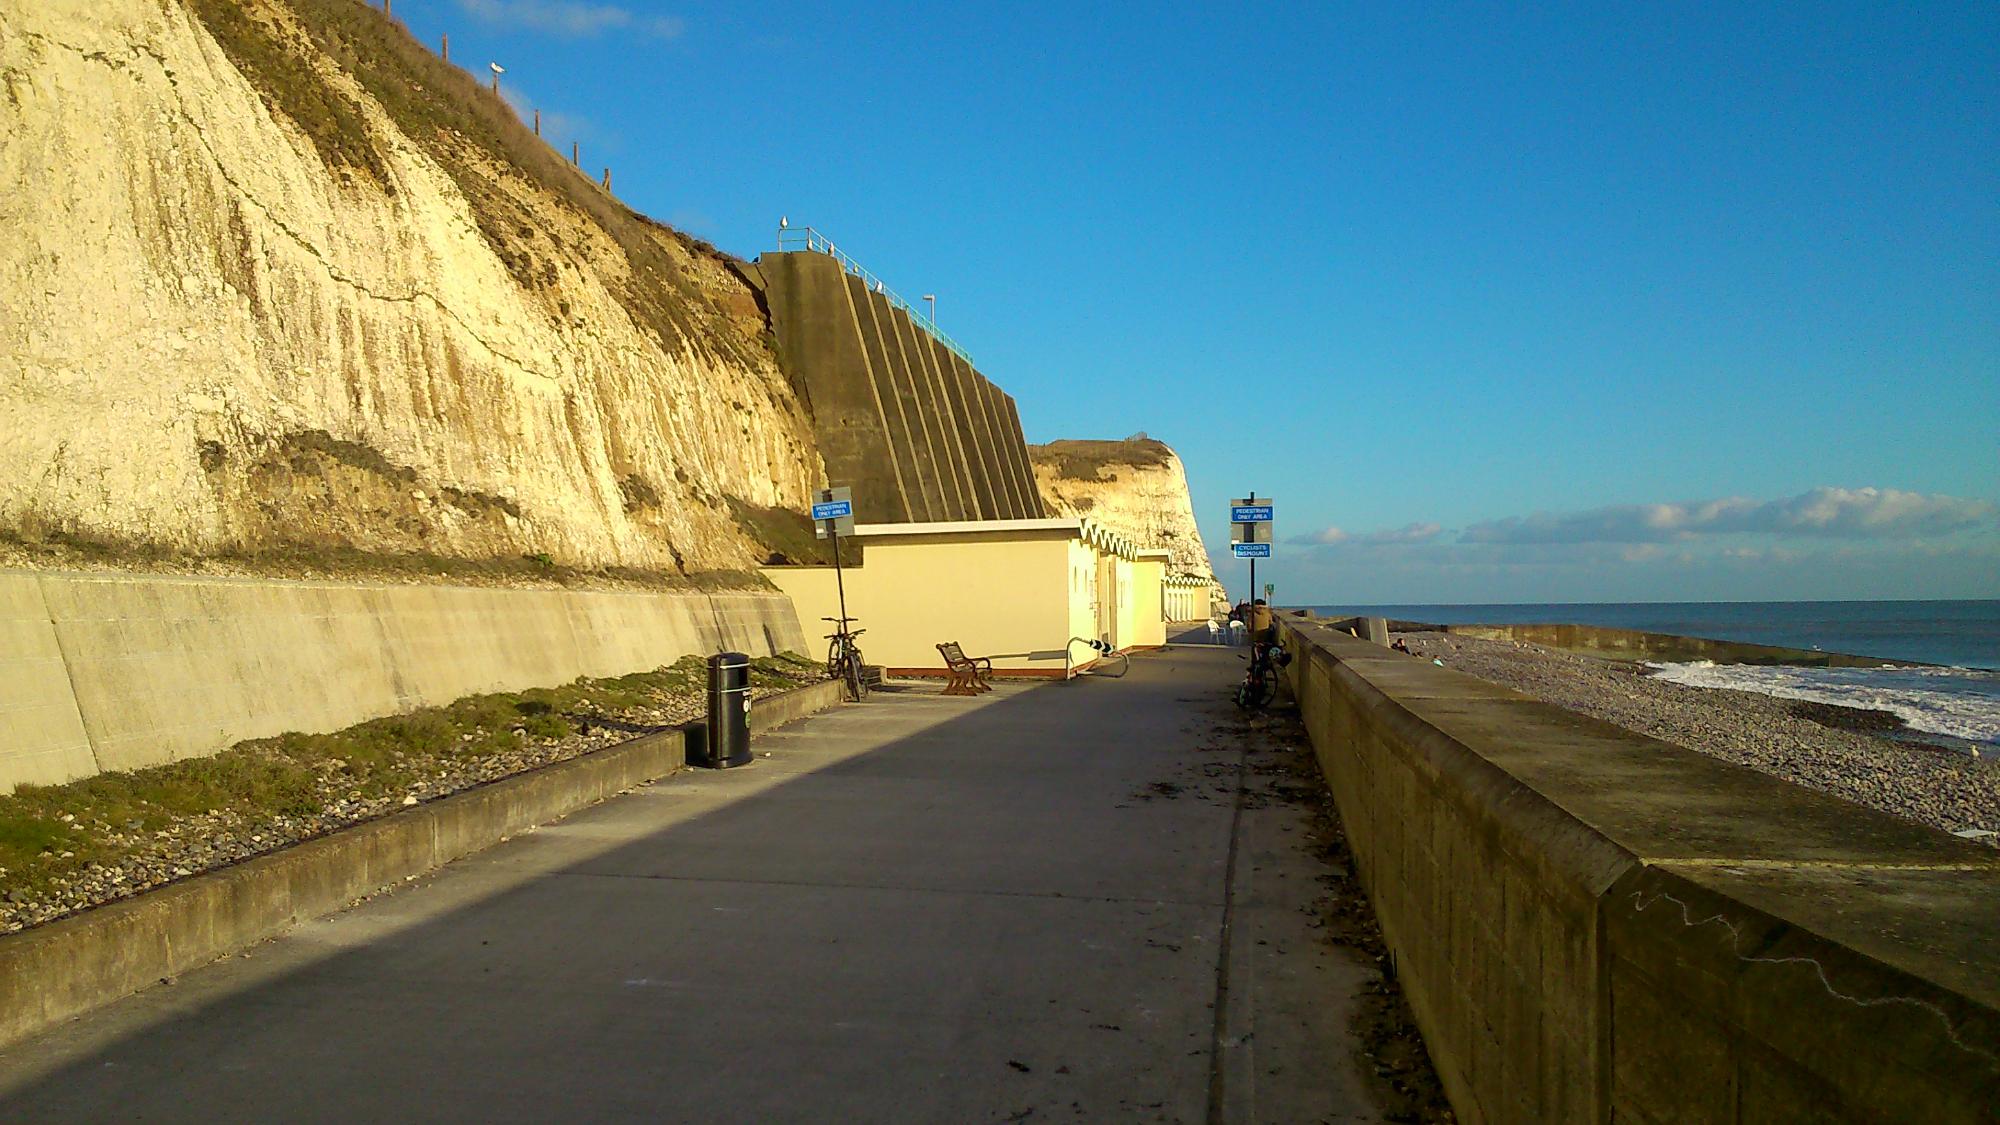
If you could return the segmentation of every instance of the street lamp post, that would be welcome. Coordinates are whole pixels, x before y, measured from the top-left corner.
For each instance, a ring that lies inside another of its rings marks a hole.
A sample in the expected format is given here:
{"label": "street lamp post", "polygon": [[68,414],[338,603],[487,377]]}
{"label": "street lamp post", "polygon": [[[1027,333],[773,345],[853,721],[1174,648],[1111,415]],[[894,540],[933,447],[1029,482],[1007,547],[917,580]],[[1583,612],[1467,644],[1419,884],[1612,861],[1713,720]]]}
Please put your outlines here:
{"label": "street lamp post", "polygon": [[928,306],[928,315],[931,326],[935,329],[936,323],[935,309],[936,307],[936,296],[933,294],[925,294],[921,298]]}

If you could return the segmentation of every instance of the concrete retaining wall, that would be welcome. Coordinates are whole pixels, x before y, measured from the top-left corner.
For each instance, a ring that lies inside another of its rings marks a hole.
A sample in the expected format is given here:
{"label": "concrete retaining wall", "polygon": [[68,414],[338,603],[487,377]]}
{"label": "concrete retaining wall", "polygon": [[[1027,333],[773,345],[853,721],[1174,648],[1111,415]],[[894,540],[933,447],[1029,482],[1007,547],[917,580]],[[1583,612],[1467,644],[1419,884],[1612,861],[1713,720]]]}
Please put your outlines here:
{"label": "concrete retaining wall", "polygon": [[1006,449],[1011,460],[1012,469],[1026,497],[1025,509],[1027,518],[1049,518],[1049,513],[1042,501],[1028,454],[1016,402],[1011,396],[1001,392],[1000,397],[1005,416],[1004,420],[1007,436]]}
{"label": "concrete retaining wall", "polygon": [[784,370],[810,406],[817,441],[832,482],[850,487],[857,510],[871,520],[908,522],[911,518],[899,473],[895,447],[865,348],[853,300],[840,265],[827,255],[799,253],[767,256],[759,263]]}
{"label": "concrete retaining wall", "polygon": [[903,310],[890,307],[885,299],[876,306],[878,319],[889,325],[901,350],[900,357],[918,388],[924,429],[932,447],[934,468],[938,474],[941,505],[937,512],[940,520],[960,518],[953,513],[970,513],[976,510],[976,497],[971,468],[968,462],[930,336]]}
{"label": "concrete retaining wall", "polygon": [[900,309],[824,253],[768,253],[744,276],[754,278],[765,296],[787,373],[812,406],[815,429],[831,483],[852,486],[859,519],[877,523],[1040,518],[1044,515],[1012,400]]}
{"label": "concrete retaining wall", "polygon": [[943,519],[939,490],[942,482],[932,458],[932,448],[925,416],[931,411],[928,400],[919,396],[918,385],[908,366],[893,325],[884,326],[880,313],[895,312],[869,292],[862,279],[849,274],[846,278],[869,364],[878,379],[878,394],[884,405],[892,447],[897,453],[901,484],[913,521]]}
{"label": "concrete retaining wall", "polygon": [[789,603],[781,594],[534,590],[422,585],[373,585],[157,576],[0,572],[0,791],[27,782],[46,784],[217,752],[239,741],[291,731],[323,731],[476,693],[561,684],[582,676],[615,676],[729,648],[760,655],[805,648]]}
{"label": "concrete retaining wall", "polygon": [[[477,788],[17,934],[0,937],[0,1047],[282,932],[299,921],[337,911],[360,898],[497,843],[514,833],[560,817],[683,767],[684,733],[673,729]],[[761,732],[839,704],[842,688],[831,680],[756,702],[751,712],[751,730]]]}
{"label": "concrete retaining wall", "polygon": [[1418,1023],[1454,1105],[1465,1121],[2000,1121],[2000,854],[1943,834],[1599,722],[1296,618],[1281,618],[1295,694]]}

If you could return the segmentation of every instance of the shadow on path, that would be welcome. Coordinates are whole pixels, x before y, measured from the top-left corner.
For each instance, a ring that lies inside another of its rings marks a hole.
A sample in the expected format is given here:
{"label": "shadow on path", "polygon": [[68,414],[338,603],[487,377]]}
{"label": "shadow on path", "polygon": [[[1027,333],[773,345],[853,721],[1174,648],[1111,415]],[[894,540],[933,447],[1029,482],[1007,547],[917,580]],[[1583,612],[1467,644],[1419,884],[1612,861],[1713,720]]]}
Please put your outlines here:
{"label": "shadow on path", "polygon": [[[0,1054],[0,1119],[25,1120],[736,1120],[1375,1119],[1342,1012],[1371,969],[1307,943],[1242,969],[1222,955],[1225,909],[1248,919],[1234,933],[1253,952],[1266,910],[1300,916],[1319,888],[1308,857],[1279,822],[1237,795],[1247,758],[1226,696],[1242,665],[1228,649],[1172,649],[1136,659],[1129,677],[1003,690],[972,700],[908,691],[841,708],[758,739],[752,768],[682,773],[606,802]],[[1263,1041],[1261,1003],[1291,988],[1303,1039],[1273,1034],[1241,1076],[1244,1042]]]}

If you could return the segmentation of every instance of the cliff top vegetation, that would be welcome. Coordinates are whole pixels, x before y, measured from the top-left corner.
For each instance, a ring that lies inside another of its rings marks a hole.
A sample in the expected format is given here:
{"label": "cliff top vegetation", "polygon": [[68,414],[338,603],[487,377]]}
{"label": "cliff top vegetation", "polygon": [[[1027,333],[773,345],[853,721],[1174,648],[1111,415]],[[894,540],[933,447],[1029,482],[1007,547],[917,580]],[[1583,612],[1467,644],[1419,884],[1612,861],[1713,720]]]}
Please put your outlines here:
{"label": "cliff top vegetation", "polygon": [[1120,465],[1141,468],[1158,468],[1171,464],[1176,455],[1166,444],[1141,434],[1122,440],[1062,439],[1039,445],[1031,444],[1026,446],[1031,460],[1038,466],[1050,467],[1059,478],[1081,480],[1106,479],[1105,469]]}
{"label": "cliff top vegetation", "polygon": [[401,23],[361,0],[187,0],[206,29],[274,111],[299,126],[333,174],[394,196],[398,187],[367,117],[325,70],[329,62],[365,90],[406,137],[448,172],[472,204],[479,230],[524,290],[552,289],[564,258],[590,254],[590,246],[565,241],[548,207],[565,209],[608,234],[627,259],[619,297],[630,313],[668,352],[699,344],[714,346],[752,363],[769,361],[769,350],[726,323],[731,314],[698,284],[692,268],[695,260],[732,261],[717,248],[631,210],[531,130],[499,95],[413,38]]}

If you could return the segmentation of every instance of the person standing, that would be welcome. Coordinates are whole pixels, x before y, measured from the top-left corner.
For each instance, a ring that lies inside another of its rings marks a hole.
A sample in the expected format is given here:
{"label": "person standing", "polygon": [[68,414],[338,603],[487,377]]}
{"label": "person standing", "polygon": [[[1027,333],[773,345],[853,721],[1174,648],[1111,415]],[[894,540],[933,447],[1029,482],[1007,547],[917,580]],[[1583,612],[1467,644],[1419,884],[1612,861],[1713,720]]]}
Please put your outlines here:
{"label": "person standing", "polygon": [[1250,609],[1248,627],[1252,640],[1270,643],[1276,641],[1272,611],[1263,599],[1255,599]]}

